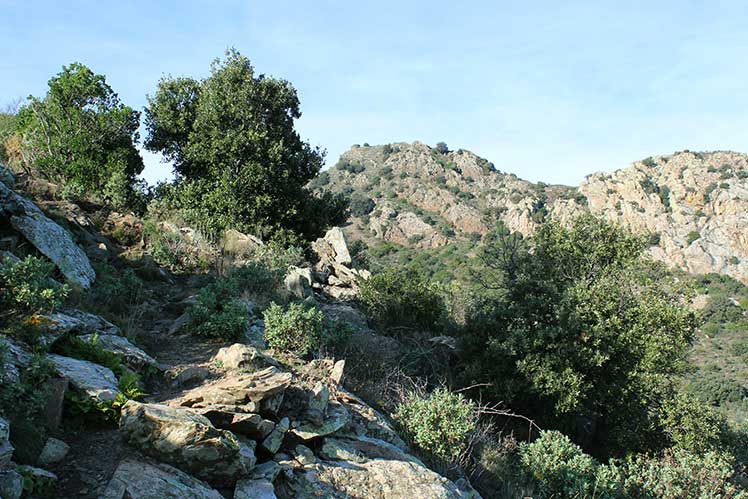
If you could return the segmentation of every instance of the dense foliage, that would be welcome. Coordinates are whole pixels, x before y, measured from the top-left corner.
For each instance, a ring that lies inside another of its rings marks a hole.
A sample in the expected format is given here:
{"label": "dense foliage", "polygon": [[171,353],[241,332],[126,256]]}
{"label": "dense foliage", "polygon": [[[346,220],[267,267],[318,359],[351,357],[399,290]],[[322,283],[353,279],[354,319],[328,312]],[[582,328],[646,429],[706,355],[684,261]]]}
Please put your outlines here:
{"label": "dense foliage", "polygon": [[270,235],[289,230],[308,237],[317,236],[326,226],[343,221],[347,206],[342,198],[329,195],[315,197],[305,187],[323,165],[324,153],[301,140],[294,128],[294,121],[301,116],[297,92],[289,82],[257,74],[248,59],[231,49],[224,60],[213,61],[210,76],[200,81],[189,78],[163,78],[154,96],[150,97],[145,119],[148,135],[145,145],[149,150],[161,152],[167,160],[172,161],[177,175],[176,187],[170,194],[174,203],[207,233],[215,233],[228,227],[260,235]]}
{"label": "dense foliage", "polygon": [[82,64],[72,63],[49,81],[47,95],[42,99],[31,97],[18,113],[17,126],[23,141],[23,155],[27,163],[49,178],[65,184],[65,192],[78,199],[92,194],[116,206],[122,206],[131,201],[134,195],[133,187],[136,177],[143,169],[143,162],[136,148],[138,139],[139,113],[121,102],[118,96],[107,83],[103,75],[96,74]]}
{"label": "dense foliage", "polygon": [[287,310],[274,302],[264,313],[265,327],[265,337],[269,346],[275,349],[291,352],[301,356],[307,355],[321,346],[325,332],[325,319],[323,313],[313,305],[298,302],[290,304]]}
{"label": "dense foliage", "polygon": [[[486,266],[484,281],[489,291],[470,319],[464,337],[468,381],[492,383],[492,396],[528,413],[545,413],[546,422],[561,426],[610,450],[647,448],[652,445],[652,405],[665,396],[669,378],[681,370],[683,357],[694,333],[694,316],[681,303],[672,283],[651,264],[641,259],[644,242],[620,229],[588,215],[579,219],[569,229],[553,222],[545,225],[530,242],[532,252],[527,251],[522,240],[505,235],[489,241],[483,256]],[[553,408],[552,415],[541,408]]]}
{"label": "dense foliage", "polygon": [[51,262],[33,256],[29,256],[17,262],[4,262],[0,259],[0,303],[2,307],[0,314],[0,324],[5,319],[13,315],[23,316],[52,311],[56,307],[62,304],[69,291],[68,285],[60,285],[51,279],[54,266]]}

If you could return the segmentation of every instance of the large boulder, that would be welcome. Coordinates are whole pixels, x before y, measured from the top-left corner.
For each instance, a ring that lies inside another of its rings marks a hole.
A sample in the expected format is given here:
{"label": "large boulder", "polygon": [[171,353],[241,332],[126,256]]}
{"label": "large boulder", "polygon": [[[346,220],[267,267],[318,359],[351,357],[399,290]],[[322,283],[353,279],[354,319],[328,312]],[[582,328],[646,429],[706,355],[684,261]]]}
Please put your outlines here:
{"label": "large boulder", "polygon": [[241,480],[237,483],[234,494],[234,499],[277,499],[272,482],[266,479],[244,479],[246,480]]}
{"label": "large boulder", "polygon": [[311,268],[303,268],[292,266],[289,269],[287,274],[284,279],[284,285],[289,292],[297,298],[304,299],[313,295],[312,286],[314,282],[313,274]]}
{"label": "large boulder", "polygon": [[72,386],[92,399],[99,402],[110,402],[114,400],[118,393],[118,382],[113,372],[109,369],[103,366],[88,361],[66,357],[55,354],[49,354],[47,357],[54,365],[59,374],[67,378]]}
{"label": "large boulder", "polygon": [[313,466],[297,466],[292,473],[278,475],[275,491],[279,499],[288,499],[300,497],[324,497],[332,499],[348,499],[352,497],[365,497],[369,499],[479,499],[479,495],[469,486],[452,482],[425,467],[421,462],[387,443],[372,439],[362,442],[352,439],[331,439],[327,438],[319,452],[321,458]]}
{"label": "large boulder", "polygon": [[0,181],[0,215],[5,214],[10,220],[12,226],[58,267],[67,280],[85,289],[89,288],[97,277],[86,254],[76,245],[71,236],[66,230],[46,216],[33,202],[16,193]]}
{"label": "large boulder", "polygon": [[228,430],[238,435],[242,435],[257,440],[263,440],[272,432],[275,427],[275,423],[264,419],[258,414],[234,412],[225,408],[217,407],[210,407],[201,409],[191,409],[192,411],[205,417],[217,428]]}
{"label": "large boulder", "polygon": [[117,326],[97,315],[75,309],[68,309],[41,316],[42,321],[41,325],[42,333],[38,341],[44,345],[50,345],[66,334],[74,334],[78,335],[95,334],[99,336],[121,335],[121,331]]}
{"label": "large boulder", "polygon": [[220,366],[225,369],[239,369],[256,368],[267,364],[269,359],[256,348],[254,346],[238,343],[222,348],[216,353],[213,359],[213,363]]}
{"label": "large boulder", "polygon": [[223,496],[203,482],[175,468],[162,463],[148,462],[129,458],[120,462],[100,499],[154,499],[158,498],[185,499],[223,499]]}
{"label": "large boulder", "polygon": [[23,493],[23,485],[24,481],[21,474],[14,470],[8,470],[4,471],[0,471],[0,498],[7,499],[19,499]]}
{"label": "large boulder", "polygon": [[256,412],[261,402],[283,392],[291,383],[292,377],[290,373],[282,372],[274,366],[249,374],[238,372],[232,372],[225,377],[211,383],[205,384],[186,393],[182,398],[180,404],[185,407],[204,408],[218,405],[247,406],[247,412]]}
{"label": "large boulder", "polygon": [[44,466],[62,461],[67,455],[70,449],[70,448],[64,441],[50,437],[47,440],[37,460],[37,464]]}
{"label": "large boulder", "polygon": [[245,452],[237,438],[230,432],[215,428],[208,419],[191,411],[157,404],[146,404],[130,400],[123,406],[120,418],[120,429],[127,439],[129,443],[146,454],[170,464],[209,482],[224,485],[232,485],[248,472]]}

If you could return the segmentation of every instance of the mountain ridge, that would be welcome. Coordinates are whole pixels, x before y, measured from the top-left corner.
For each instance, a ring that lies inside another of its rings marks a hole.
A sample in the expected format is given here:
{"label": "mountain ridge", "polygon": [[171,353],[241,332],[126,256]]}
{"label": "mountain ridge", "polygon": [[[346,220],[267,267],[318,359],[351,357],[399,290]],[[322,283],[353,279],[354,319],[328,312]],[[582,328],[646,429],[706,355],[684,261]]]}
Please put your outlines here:
{"label": "mountain ridge", "polygon": [[351,196],[352,212],[346,232],[350,237],[370,242],[382,241],[418,249],[439,248],[461,238],[476,243],[500,220],[509,230],[531,235],[545,220],[558,220],[564,223],[585,212],[590,212],[637,232],[649,234],[652,258],[693,273],[721,273],[748,283],[748,236],[742,228],[748,226],[748,154],[728,151],[700,152],[684,151],[646,158],[610,173],[598,172],[589,175],[577,187],[528,182],[515,174],[499,171],[493,164],[469,151],[438,149],[417,141],[371,146],[355,146],[343,154],[338,162],[314,183],[315,189],[342,192]]}

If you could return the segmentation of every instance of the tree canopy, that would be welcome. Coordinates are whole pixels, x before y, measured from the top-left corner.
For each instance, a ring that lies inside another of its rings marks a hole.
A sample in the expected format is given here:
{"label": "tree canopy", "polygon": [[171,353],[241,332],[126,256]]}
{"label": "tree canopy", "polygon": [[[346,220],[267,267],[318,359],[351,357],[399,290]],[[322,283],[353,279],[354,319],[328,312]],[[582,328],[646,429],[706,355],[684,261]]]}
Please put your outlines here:
{"label": "tree canopy", "polygon": [[80,63],[73,63],[49,80],[47,96],[41,99],[30,96],[26,105],[21,108],[18,115],[18,128],[23,140],[23,149],[27,166],[33,167],[49,178],[63,182],[69,190],[93,193],[116,205],[125,204],[131,195],[136,176],[143,170],[143,163],[136,146],[139,138],[138,131],[140,113],[123,104],[102,75],[96,74]]}
{"label": "tree canopy", "polygon": [[304,186],[319,173],[324,161],[324,152],[301,139],[294,128],[294,121],[301,116],[297,92],[289,82],[256,73],[249,60],[234,50],[228,50],[225,59],[213,61],[210,76],[200,81],[189,78],[163,78],[154,96],[149,97],[145,120],[148,133],[145,145],[148,150],[160,152],[173,163],[177,179],[177,201],[195,220],[204,222],[204,229],[213,232],[230,227],[258,233],[288,230],[308,236],[316,235],[328,224],[342,221],[346,207],[343,201],[330,195],[316,198]]}

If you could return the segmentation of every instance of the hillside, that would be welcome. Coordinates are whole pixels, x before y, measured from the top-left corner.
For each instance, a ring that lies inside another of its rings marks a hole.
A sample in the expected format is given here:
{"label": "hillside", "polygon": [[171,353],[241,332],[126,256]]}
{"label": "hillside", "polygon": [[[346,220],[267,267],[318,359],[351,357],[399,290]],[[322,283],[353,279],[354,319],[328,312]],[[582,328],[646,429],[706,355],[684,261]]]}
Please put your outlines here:
{"label": "hillside", "polygon": [[568,220],[588,210],[637,232],[650,234],[652,257],[672,266],[696,273],[721,273],[748,282],[748,236],[743,229],[748,221],[748,155],[729,152],[694,153],[685,151],[666,156],[648,158],[611,174],[597,173],[590,175],[578,188],[529,182],[499,170],[486,160],[464,150],[441,152],[421,142],[354,147],[342,155],[337,165],[315,181],[316,188],[351,194],[353,216],[346,231],[351,237],[372,244],[387,242],[411,248],[432,249],[460,242],[476,243],[500,220],[509,229],[529,236],[547,218]]}

